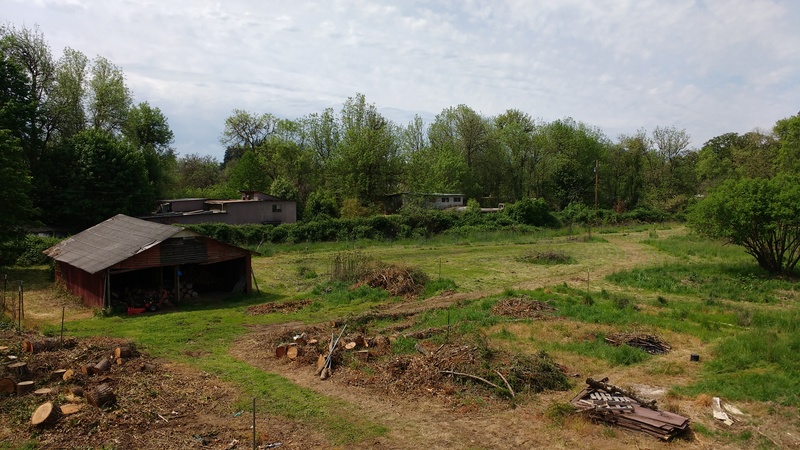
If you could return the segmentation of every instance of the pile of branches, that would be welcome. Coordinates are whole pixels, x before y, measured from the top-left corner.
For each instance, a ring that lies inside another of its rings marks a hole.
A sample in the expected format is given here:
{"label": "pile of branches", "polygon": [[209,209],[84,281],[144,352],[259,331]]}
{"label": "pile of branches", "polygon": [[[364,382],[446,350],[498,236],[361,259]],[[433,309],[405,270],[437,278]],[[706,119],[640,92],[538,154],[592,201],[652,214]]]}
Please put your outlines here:
{"label": "pile of branches", "polygon": [[495,304],[492,308],[492,314],[499,316],[505,316],[519,318],[543,318],[547,316],[544,312],[554,311],[555,308],[544,302],[531,299],[527,297],[520,297],[518,298],[510,298],[502,300]]}
{"label": "pile of branches", "polygon": [[377,268],[365,274],[359,279],[358,286],[365,285],[386,290],[393,296],[412,297],[417,295],[421,292],[428,280],[428,276],[422,271],[408,267],[391,265],[386,265]]}
{"label": "pile of branches", "polygon": [[633,347],[639,348],[650,354],[664,354],[669,352],[672,348],[669,344],[662,339],[656,336],[640,333],[615,333],[605,337],[605,342],[617,346],[624,344]]}

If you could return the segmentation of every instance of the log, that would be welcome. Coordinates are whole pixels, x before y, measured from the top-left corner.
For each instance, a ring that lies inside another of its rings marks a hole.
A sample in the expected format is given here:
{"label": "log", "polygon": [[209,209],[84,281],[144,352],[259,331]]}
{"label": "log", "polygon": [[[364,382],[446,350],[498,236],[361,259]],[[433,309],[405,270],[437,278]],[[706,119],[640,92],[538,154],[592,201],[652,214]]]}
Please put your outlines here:
{"label": "log", "polygon": [[111,366],[111,362],[108,358],[104,358],[94,366],[93,371],[96,374],[102,373],[108,371]]}
{"label": "log", "polygon": [[36,390],[35,389],[34,394],[37,395],[41,396],[44,395],[48,395],[53,392],[51,388],[41,388]]}
{"label": "log", "polygon": [[150,372],[156,370],[157,366],[153,364],[143,363],[140,368],[140,371],[146,372]]}
{"label": "log", "polygon": [[314,345],[318,343],[319,342],[318,339],[310,339],[307,341],[307,345]]}
{"label": "log", "polygon": [[27,394],[33,391],[34,386],[34,382],[32,381],[24,381],[17,383],[16,390],[17,395],[20,396]]}
{"label": "log", "polygon": [[94,406],[101,408],[113,405],[116,401],[116,397],[110,385],[106,384],[100,384],[86,394],[87,401]]}
{"label": "log", "polygon": [[501,387],[494,383],[479,376],[474,375],[470,374],[452,371],[446,370],[440,370],[440,373],[448,374],[452,375],[465,377],[481,381],[499,390],[503,390]]}
{"label": "log", "polygon": [[417,342],[416,344],[415,342],[415,349],[422,354],[427,357],[430,356],[430,352],[423,347]]}
{"label": "log", "polygon": [[7,346],[0,346],[0,352],[4,352],[8,351],[9,347]]}
{"label": "log", "polygon": [[368,347],[369,345],[363,335],[358,335],[353,341],[356,345],[356,347],[361,348]]}
{"label": "log", "polygon": [[46,402],[38,407],[33,414],[31,418],[31,424],[36,427],[43,427],[55,424],[61,416],[61,410],[59,406],[55,405],[51,402]]}
{"label": "log", "polygon": [[27,363],[23,362],[17,362],[7,366],[8,370],[15,375],[16,379],[25,379],[29,378],[29,372],[27,367]]}
{"label": "log", "polygon": [[288,358],[293,360],[297,358],[298,356],[302,355],[302,348],[298,346],[292,346],[287,349],[287,350],[286,354]]}
{"label": "log", "polygon": [[287,345],[285,344],[279,344],[275,349],[275,357],[277,358],[281,358],[287,355]]}
{"label": "log", "polygon": [[321,373],[324,368],[326,364],[326,356],[320,355],[319,354],[317,361],[316,368],[317,366],[316,375],[318,375]]}
{"label": "log", "polygon": [[51,372],[50,380],[53,381],[63,380],[63,375],[68,371],[65,369],[58,369]]}
{"label": "log", "polygon": [[83,406],[83,404],[68,404],[60,406],[62,415],[64,415],[64,416],[73,414],[79,412]]}
{"label": "log", "polygon": [[125,363],[126,359],[124,358],[117,358],[116,357],[115,362],[117,365],[121,365]]}
{"label": "log", "polygon": [[0,394],[10,395],[16,393],[16,384],[14,380],[10,378],[2,378],[0,381]]}
{"label": "log", "polygon": [[127,358],[131,357],[132,353],[131,348],[126,346],[122,346],[120,347],[116,347],[114,353],[114,357],[118,359],[121,358]]}
{"label": "log", "polygon": [[87,376],[90,376],[94,374],[94,366],[92,365],[82,365],[80,369],[81,373]]}
{"label": "log", "polygon": [[63,381],[68,381],[72,379],[75,375],[75,371],[71,369],[69,369],[65,371],[62,376]]}
{"label": "log", "polygon": [[294,342],[298,344],[299,345],[305,346],[307,343],[307,333],[303,333],[299,335],[293,337]]}
{"label": "log", "polygon": [[82,387],[78,386],[71,386],[68,390],[69,392],[75,396],[79,397],[83,397],[84,395],[84,390]]}
{"label": "log", "polygon": [[41,341],[29,340],[24,340],[22,344],[23,351],[34,353],[38,353],[51,350],[56,349],[60,347],[60,343],[59,339],[47,338]]}

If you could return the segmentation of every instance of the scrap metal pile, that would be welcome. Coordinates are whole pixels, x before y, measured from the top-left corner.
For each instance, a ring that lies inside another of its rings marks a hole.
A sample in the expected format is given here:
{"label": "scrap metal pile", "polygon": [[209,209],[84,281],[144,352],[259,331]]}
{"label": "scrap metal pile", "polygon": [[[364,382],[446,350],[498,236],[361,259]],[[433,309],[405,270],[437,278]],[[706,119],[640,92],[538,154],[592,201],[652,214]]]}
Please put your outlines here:
{"label": "scrap metal pile", "polygon": [[634,394],[616,386],[607,383],[607,379],[597,381],[589,377],[586,381],[588,386],[569,402],[579,410],[584,412],[592,419],[636,431],[640,431],[663,440],[669,440],[685,432],[689,427],[689,419],[674,413],[658,410],[654,400],[644,400]]}

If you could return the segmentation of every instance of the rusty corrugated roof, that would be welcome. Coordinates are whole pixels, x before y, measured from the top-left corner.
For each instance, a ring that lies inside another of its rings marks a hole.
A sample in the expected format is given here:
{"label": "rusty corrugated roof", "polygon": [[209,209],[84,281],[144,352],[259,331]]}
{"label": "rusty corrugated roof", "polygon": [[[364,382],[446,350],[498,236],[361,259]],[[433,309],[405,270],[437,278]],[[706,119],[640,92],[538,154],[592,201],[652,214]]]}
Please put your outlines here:
{"label": "rusty corrugated roof", "polygon": [[67,239],[43,252],[58,261],[67,263],[92,274],[102,271],[181,232],[183,228],[151,222],[119,214]]}

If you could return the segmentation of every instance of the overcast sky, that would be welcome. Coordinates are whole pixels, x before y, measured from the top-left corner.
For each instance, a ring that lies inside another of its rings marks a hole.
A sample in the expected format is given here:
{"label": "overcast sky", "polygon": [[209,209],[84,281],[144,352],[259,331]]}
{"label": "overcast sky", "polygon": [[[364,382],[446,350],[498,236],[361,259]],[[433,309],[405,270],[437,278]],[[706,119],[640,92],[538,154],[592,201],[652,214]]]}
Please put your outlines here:
{"label": "overcast sky", "polygon": [[315,1],[229,0],[222,2],[195,0],[0,0],[2,20],[17,27],[39,25],[57,59],[67,45],[91,57],[102,55],[123,69],[136,102],[147,101],[163,110],[175,134],[175,147],[180,154],[209,154],[221,159],[224,152],[219,140],[226,119],[234,108],[295,119],[331,106],[338,111],[343,101],[359,91],[393,121],[404,125],[417,113],[429,123],[442,109],[462,103],[489,117],[514,107],[546,122],[569,116],[603,130],[609,138],[661,125],[687,129],[696,148],[712,137],[731,131],[742,133],[758,127],[770,129],[777,120],[800,112],[800,2],[789,0],[575,0],[398,1],[336,0]]}

